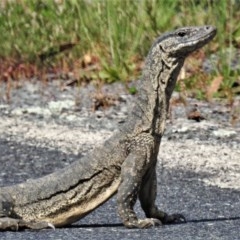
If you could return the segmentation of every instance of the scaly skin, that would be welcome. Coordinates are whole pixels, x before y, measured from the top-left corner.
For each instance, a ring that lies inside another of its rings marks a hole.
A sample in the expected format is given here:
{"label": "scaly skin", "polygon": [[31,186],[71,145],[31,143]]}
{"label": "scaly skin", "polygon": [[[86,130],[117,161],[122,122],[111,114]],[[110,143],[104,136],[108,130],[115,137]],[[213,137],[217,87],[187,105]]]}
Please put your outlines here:
{"label": "scaly skin", "polygon": [[[159,210],[155,204],[156,194],[156,167],[161,138],[164,132],[170,98],[176,83],[177,77],[186,57],[191,53],[208,43],[216,34],[216,29],[210,25],[201,27],[189,27],[181,28],[173,32],[167,33],[157,39],[148,53],[137,100],[134,107],[126,122],[119,131],[101,147],[96,149],[87,156],[61,170],[41,178],[28,181],[24,183],[0,188],[0,230],[15,230],[27,228],[38,229],[49,227],[58,227],[73,223],[83,217],[106,201],[117,192],[118,212],[125,226],[131,228],[145,228],[166,223],[185,222],[184,217],[180,214],[169,215]],[[146,219],[138,219],[133,209],[137,196],[146,215]]]}

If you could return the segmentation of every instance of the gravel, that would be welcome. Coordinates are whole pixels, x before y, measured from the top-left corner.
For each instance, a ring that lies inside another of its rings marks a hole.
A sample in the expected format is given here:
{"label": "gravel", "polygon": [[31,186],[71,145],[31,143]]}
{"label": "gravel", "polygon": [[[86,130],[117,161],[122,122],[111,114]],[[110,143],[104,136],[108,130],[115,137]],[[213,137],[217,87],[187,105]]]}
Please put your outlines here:
{"label": "gravel", "polygon": [[[167,212],[182,212],[186,217],[189,223],[185,224],[172,225],[144,230],[130,230],[123,227],[116,213],[116,199],[112,199],[95,211],[71,227],[59,229],[55,231],[45,230],[38,232],[33,231],[0,233],[0,239],[93,239],[97,238],[106,239],[145,239],[149,237],[164,239],[239,239],[240,207],[240,125],[239,118],[231,125],[232,109],[222,101],[208,103],[189,98],[187,107],[180,103],[172,105],[170,118],[167,123],[166,132],[162,140],[157,169],[158,175],[158,193],[157,204]],[[35,79],[31,81],[17,83],[18,87],[12,89],[10,103],[6,102],[5,95],[6,86],[2,83],[0,91],[0,186],[21,182],[31,178],[39,177],[66,166],[79,159],[93,149],[96,145],[100,145],[118,129],[119,125],[124,123],[135,96],[129,95],[123,85],[117,83],[97,88],[91,84],[84,87],[64,87],[64,82],[60,80],[50,82],[45,85]],[[205,120],[199,122],[187,119],[188,112],[196,106]],[[236,96],[234,108],[240,109],[240,98]],[[143,217],[139,204],[135,207],[138,214]],[[174,93],[173,99],[178,99],[178,94]]]}

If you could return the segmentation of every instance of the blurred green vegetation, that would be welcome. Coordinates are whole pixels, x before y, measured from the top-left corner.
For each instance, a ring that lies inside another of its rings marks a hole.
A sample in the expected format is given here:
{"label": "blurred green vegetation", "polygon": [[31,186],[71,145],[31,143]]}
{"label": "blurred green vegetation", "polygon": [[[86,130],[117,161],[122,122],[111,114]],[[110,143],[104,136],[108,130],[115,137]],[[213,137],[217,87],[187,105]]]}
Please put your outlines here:
{"label": "blurred green vegetation", "polygon": [[[1,34],[0,49],[0,78],[6,78],[6,71],[20,65],[22,69],[31,68],[34,73],[44,70],[54,69],[60,71],[72,71],[79,80],[86,78],[91,79],[99,79],[106,82],[121,81],[126,81],[137,78],[141,71],[143,61],[154,39],[162,33],[182,26],[211,24],[217,27],[218,33],[213,42],[209,44],[204,51],[206,55],[197,54],[190,59],[189,64],[193,63],[199,64],[212,53],[220,57],[214,62],[211,74],[201,73],[187,75],[188,81],[185,87],[194,87],[198,80],[205,79],[204,83],[198,84],[197,88],[203,95],[206,89],[199,90],[200,85],[209,85],[217,76],[223,76],[221,87],[224,96],[230,93],[233,86],[238,80],[239,68],[233,68],[232,63],[235,57],[235,52],[240,46],[240,1],[236,0],[118,0],[18,0],[5,0],[0,3],[0,30]],[[195,65],[193,69],[200,70]]]}

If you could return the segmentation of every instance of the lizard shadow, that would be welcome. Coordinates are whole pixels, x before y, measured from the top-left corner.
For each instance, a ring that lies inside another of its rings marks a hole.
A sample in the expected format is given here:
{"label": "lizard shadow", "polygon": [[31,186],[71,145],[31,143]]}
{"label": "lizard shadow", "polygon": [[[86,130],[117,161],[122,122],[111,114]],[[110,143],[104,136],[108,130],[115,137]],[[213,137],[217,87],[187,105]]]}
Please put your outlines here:
{"label": "lizard shadow", "polygon": [[197,219],[193,219],[187,220],[187,223],[197,223],[212,222],[216,222],[227,221],[231,221],[240,220],[240,217],[220,217],[218,218],[209,218]]}
{"label": "lizard shadow", "polygon": [[[164,224],[167,225],[176,225],[192,223],[199,223],[212,222],[216,222],[233,221],[240,220],[240,217],[220,217],[218,218],[210,218],[194,219],[190,219],[185,222],[176,223],[172,224]],[[61,228],[104,228],[119,227],[123,227],[125,226],[121,223],[114,223],[110,224],[79,224],[69,225]]]}

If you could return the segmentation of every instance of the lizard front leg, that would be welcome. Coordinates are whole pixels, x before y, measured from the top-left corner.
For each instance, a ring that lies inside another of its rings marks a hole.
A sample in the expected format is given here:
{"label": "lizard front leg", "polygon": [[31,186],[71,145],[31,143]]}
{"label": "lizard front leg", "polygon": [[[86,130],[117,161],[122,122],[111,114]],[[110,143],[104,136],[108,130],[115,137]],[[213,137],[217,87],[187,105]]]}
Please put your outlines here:
{"label": "lizard front leg", "polygon": [[145,176],[140,189],[139,194],[139,198],[141,205],[141,206],[145,213],[148,218],[156,218],[160,220],[163,224],[177,223],[181,223],[186,222],[185,218],[183,215],[179,214],[175,214],[169,215],[166,213],[158,209],[156,205],[155,206],[155,201],[157,193],[157,183],[156,172],[156,168],[157,167],[153,166],[152,167]]}
{"label": "lizard front leg", "polygon": [[117,198],[118,208],[118,212],[122,220],[124,225],[129,228],[145,228],[161,224],[161,222],[157,219],[150,218],[142,219],[138,219],[135,212],[134,212],[133,208],[136,202],[139,190],[141,185],[142,177],[146,170],[148,163],[147,158],[147,154],[142,151],[138,151],[130,154],[125,161],[122,166],[121,175],[121,183],[118,189]]}

